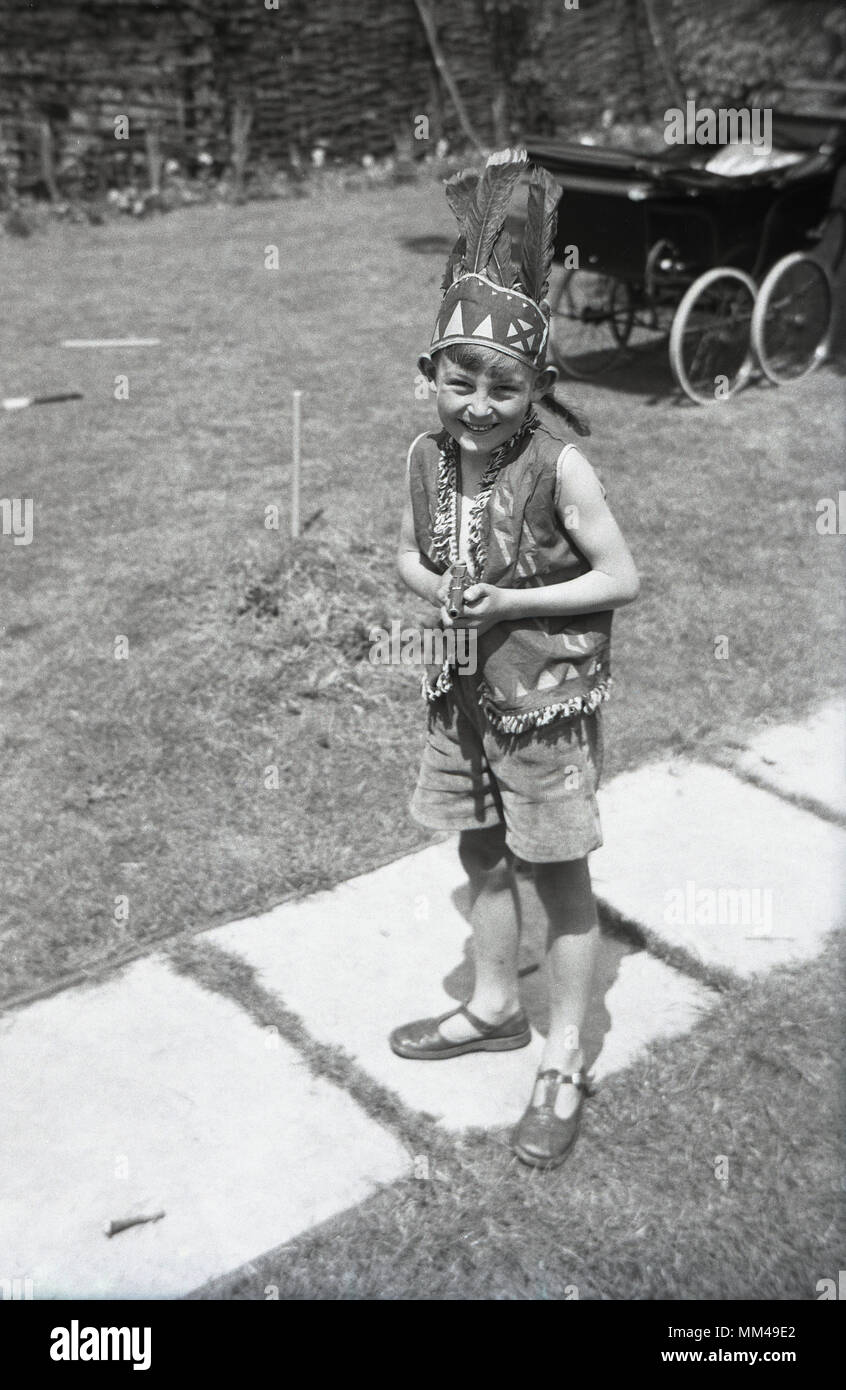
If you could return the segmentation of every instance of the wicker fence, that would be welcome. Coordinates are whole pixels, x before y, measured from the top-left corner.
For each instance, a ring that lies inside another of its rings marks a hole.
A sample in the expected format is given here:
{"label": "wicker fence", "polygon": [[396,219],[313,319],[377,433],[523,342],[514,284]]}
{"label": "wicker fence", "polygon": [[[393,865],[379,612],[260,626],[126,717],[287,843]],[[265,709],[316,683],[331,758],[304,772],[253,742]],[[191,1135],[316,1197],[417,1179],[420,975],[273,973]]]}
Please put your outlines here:
{"label": "wicker fence", "polygon": [[[262,167],[302,167],[320,147],[328,158],[353,159],[428,148],[413,140],[416,116],[426,115],[429,141],[465,142],[465,127],[433,56],[417,0],[182,0],[36,0],[32,7],[15,0],[0,0],[0,196],[6,204],[25,192],[58,200],[97,195],[133,181],[157,191],[167,160],[189,175],[204,166],[241,184]],[[495,0],[426,0],[449,73],[466,109],[465,120],[487,143],[521,128],[575,131],[595,124],[608,106],[617,119],[645,118],[672,103],[673,88],[732,100],[789,74],[817,78],[843,69],[843,7],[835,0],[653,0],[530,0],[510,6],[523,14],[520,52],[503,52],[497,40]],[[659,45],[648,20],[659,25]]]}

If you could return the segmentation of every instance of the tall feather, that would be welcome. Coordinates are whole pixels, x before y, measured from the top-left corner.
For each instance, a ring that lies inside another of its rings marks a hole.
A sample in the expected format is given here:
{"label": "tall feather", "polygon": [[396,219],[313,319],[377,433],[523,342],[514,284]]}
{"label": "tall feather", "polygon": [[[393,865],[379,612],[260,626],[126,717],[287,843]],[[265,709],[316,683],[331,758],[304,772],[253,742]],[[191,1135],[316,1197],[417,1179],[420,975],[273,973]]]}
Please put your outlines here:
{"label": "tall feather", "polygon": [[470,273],[484,273],[491,258],[494,246],[502,230],[516,184],[527,163],[526,150],[506,150],[495,152],[490,156],[476,190],[475,197],[466,214],[467,247],[464,259],[464,267]]}
{"label": "tall feather", "polygon": [[494,245],[488,265],[488,278],[500,284],[506,288],[512,288],[518,283],[519,277],[518,269],[512,257],[512,244],[510,235],[506,227],[502,229]]}
{"label": "tall feather", "polygon": [[539,303],[546,295],[553,256],[557,222],[557,208],[563,189],[544,167],[535,166],[530,181],[526,221],[523,238],[520,277],[525,293]]}
{"label": "tall feather", "polygon": [[461,265],[466,247],[466,238],[463,231],[453,247],[448,258],[441,286],[442,291],[446,292],[452,284]]}
{"label": "tall feather", "polygon": [[447,199],[461,230],[461,234],[452,249],[447,261],[441,289],[445,292],[461,272],[466,248],[466,226],[468,211],[474,199],[480,175],[477,170],[468,169],[453,175],[445,184],[445,191]]}
{"label": "tall feather", "polygon": [[465,230],[467,212],[474,199],[479,181],[480,175],[478,170],[468,169],[453,175],[445,184],[445,191],[448,202],[462,230]]}

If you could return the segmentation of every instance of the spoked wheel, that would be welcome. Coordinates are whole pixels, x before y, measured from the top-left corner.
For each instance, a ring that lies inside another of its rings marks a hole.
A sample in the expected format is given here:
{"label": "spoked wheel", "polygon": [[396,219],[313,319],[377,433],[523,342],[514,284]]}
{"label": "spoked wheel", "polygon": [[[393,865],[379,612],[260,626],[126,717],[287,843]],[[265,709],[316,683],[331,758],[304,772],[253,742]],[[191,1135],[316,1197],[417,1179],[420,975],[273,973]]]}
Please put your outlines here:
{"label": "spoked wheel", "polygon": [[627,347],[635,319],[635,302],[632,290],[627,281],[613,279],[610,304],[611,318],[611,331],[616,343],[622,348]]}
{"label": "spoked wheel", "polygon": [[832,313],[832,292],[828,275],[820,263],[800,252],[793,252],[777,262],[766,276],[759,292],[752,317],[751,331],[753,347],[765,375],[776,384],[785,384],[799,379],[815,368],[826,356]]}
{"label": "spoked wheel", "polygon": [[707,272],[694,281],[682,298],[672,322],[669,345],[671,368],[678,384],[691,399],[702,404],[718,403],[732,395],[748,380],[752,366],[750,343],[751,322],[756,293],[754,281],[744,272],[732,268],[718,267]]}
{"label": "spoked wheel", "polygon": [[555,361],[567,374],[580,379],[594,377],[612,366],[623,353],[634,323],[635,307],[632,292],[625,282],[588,270],[572,269],[565,272],[556,291],[551,295],[551,341]]}

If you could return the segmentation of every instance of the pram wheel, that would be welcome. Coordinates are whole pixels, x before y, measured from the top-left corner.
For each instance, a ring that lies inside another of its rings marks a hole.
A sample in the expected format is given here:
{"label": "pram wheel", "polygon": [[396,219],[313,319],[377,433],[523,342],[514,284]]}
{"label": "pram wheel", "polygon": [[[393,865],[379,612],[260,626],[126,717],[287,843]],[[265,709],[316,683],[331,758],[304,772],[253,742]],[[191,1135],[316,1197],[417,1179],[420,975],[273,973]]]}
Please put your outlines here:
{"label": "pram wheel", "polygon": [[752,317],[751,335],[754,351],[766,376],[776,384],[785,384],[800,379],[815,368],[826,356],[832,313],[832,290],[827,272],[818,261],[800,252],[794,252],[779,260],[768,273],[760,288]]}
{"label": "pram wheel", "polygon": [[748,380],[752,366],[750,343],[751,321],[756,295],[755,283],[745,272],[729,267],[717,267],[706,272],[691,284],[681,300],[671,326],[669,348],[671,367],[677,383],[690,398],[700,404],[717,404],[735,394]]}
{"label": "pram wheel", "polygon": [[589,270],[567,269],[550,297],[551,317],[551,344],[555,362],[570,376],[581,379],[597,376],[612,366],[623,353],[634,323],[635,309],[632,293],[627,282]]}

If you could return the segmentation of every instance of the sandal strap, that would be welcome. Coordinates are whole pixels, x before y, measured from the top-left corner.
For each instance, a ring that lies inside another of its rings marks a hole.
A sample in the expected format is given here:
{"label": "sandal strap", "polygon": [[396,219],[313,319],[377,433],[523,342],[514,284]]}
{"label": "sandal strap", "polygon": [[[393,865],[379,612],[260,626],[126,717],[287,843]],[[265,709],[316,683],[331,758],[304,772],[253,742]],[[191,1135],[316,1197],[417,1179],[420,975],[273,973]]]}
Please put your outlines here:
{"label": "sandal strap", "polygon": [[555,1078],[558,1084],[567,1083],[573,1084],[587,1097],[592,1096],[595,1092],[583,1068],[571,1073],[563,1073],[555,1069],[548,1069],[538,1072],[537,1079],[542,1080]]}
{"label": "sandal strap", "polygon": [[483,1037],[495,1032],[502,1027],[504,1023],[511,1020],[505,1020],[501,1023],[490,1023],[482,1019],[470,1011],[466,1004],[462,1004],[440,1016],[437,1020],[438,1025],[448,1019],[462,1014],[466,1019]]}
{"label": "sandal strap", "polygon": [[466,1004],[460,1006],[455,1012],[463,1015],[471,1025],[479,1031],[483,1036],[497,1030],[502,1027],[504,1023],[510,1020],[504,1020],[498,1024],[489,1023],[483,1020],[471,1012]]}

